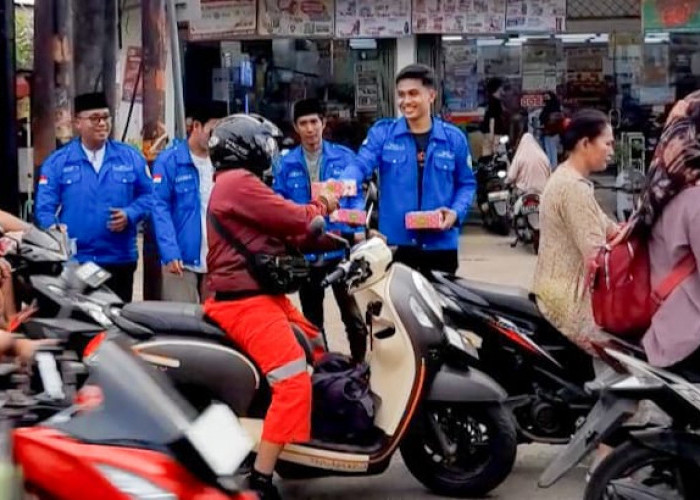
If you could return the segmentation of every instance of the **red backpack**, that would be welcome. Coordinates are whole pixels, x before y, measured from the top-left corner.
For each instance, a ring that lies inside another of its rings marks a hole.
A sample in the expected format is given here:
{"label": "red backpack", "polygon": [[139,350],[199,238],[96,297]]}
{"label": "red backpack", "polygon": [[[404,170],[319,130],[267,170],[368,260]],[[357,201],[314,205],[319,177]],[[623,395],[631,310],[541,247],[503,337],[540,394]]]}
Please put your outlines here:
{"label": "red backpack", "polygon": [[649,253],[646,239],[633,237],[613,247],[604,246],[592,261],[588,282],[591,289],[593,312],[596,323],[604,330],[617,336],[641,336],[649,329],[653,315],[670,293],[696,270],[696,263],[692,253],[685,256],[654,291],[651,286]]}

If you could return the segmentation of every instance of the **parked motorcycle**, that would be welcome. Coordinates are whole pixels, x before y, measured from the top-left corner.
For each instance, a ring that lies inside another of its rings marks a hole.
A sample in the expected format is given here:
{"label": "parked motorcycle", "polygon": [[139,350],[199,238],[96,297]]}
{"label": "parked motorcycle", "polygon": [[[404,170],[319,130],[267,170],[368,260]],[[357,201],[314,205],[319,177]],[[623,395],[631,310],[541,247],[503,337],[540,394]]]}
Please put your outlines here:
{"label": "parked motorcycle", "polygon": [[494,155],[483,157],[477,162],[477,167],[475,171],[475,176],[477,183],[476,197],[478,206],[481,213],[484,226],[488,229],[498,234],[507,235],[510,231],[510,223],[508,209],[510,194],[505,183],[510,162],[507,149],[508,137],[503,136]]}
{"label": "parked motorcycle", "polygon": [[[75,403],[71,405],[69,396],[75,387],[71,382],[71,375],[65,364],[56,362],[63,354],[61,347],[37,353],[37,371],[43,390],[39,393],[30,390],[37,385],[27,383],[14,366],[2,365],[0,369],[0,420],[12,424],[11,438],[6,434],[7,453],[4,462],[17,465],[21,471],[14,478],[15,491],[0,491],[4,495],[23,495],[16,489],[23,489],[34,498],[58,500],[81,498],[120,499],[133,498],[194,499],[254,499],[256,495],[239,492],[232,475],[245,458],[252,444],[229,409],[223,405],[213,405],[200,416],[176,394],[166,379],[141,362],[125,347],[112,340],[105,340],[92,346],[89,382],[75,395]],[[54,414],[42,422],[40,417],[47,412],[47,406]],[[13,485],[5,483],[6,490]]]}
{"label": "parked motorcycle", "polygon": [[[584,384],[594,378],[591,357],[572,342],[545,319],[538,308],[533,295],[524,289],[473,281],[442,273],[434,272],[433,279],[444,310],[447,324],[453,327],[478,350],[478,359],[472,359],[472,365],[492,376],[509,394],[508,402],[517,422],[520,443],[535,442],[565,445],[583,422],[596,401],[584,389]],[[632,352],[639,349],[617,340],[620,346]]]}
{"label": "parked motorcycle", "polygon": [[520,243],[524,245],[531,245],[536,255],[539,249],[540,235],[539,213],[540,201],[540,194],[536,192],[521,192],[513,189],[511,197],[511,213],[512,225],[516,238],[510,246],[514,248]]}
{"label": "parked motorcycle", "polygon": [[[541,487],[549,487],[569,471],[602,443],[616,447],[594,470],[587,484],[585,500],[619,499],[638,500],[700,499],[700,438],[697,433],[700,428],[700,369],[680,374],[653,367],[642,361],[609,347],[600,348],[601,356],[623,374],[602,377],[586,386],[590,393],[598,397],[598,401],[584,425],[573,438],[567,448],[555,458],[542,475],[539,482]],[[627,424],[628,419],[638,410],[640,401],[653,401],[671,420],[670,426],[652,422],[644,427]]]}

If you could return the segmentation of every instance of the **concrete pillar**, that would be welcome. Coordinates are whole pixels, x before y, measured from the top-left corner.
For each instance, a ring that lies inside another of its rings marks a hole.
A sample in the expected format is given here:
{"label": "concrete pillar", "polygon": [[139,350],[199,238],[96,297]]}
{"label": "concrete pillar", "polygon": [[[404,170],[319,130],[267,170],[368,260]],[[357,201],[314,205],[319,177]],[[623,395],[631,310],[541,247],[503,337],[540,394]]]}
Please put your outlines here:
{"label": "concrete pillar", "polygon": [[414,35],[409,37],[399,38],[396,41],[396,47],[397,51],[396,60],[396,72],[397,72],[404,67],[417,61],[417,37]]}

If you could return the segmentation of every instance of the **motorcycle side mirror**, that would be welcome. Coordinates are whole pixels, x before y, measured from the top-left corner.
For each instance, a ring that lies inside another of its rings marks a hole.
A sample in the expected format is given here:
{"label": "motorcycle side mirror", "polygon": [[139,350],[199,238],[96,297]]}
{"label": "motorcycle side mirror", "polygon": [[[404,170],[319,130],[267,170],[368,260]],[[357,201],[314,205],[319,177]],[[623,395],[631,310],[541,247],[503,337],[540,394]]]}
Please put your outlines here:
{"label": "motorcycle side mirror", "polygon": [[321,216],[317,216],[310,223],[308,231],[311,236],[317,237],[321,237],[325,233],[326,225],[324,218]]}

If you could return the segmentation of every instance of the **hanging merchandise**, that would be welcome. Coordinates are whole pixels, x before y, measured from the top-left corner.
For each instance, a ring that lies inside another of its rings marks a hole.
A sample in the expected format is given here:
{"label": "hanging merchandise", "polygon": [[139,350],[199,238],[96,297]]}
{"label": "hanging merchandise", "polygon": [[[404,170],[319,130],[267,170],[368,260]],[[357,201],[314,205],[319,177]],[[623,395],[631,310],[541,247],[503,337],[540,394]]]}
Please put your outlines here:
{"label": "hanging merchandise", "polygon": [[335,23],[335,33],[337,37],[344,38],[360,37],[365,38],[401,37],[410,35],[411,11],[411,0],[336,0]]}
{"label": "hanging merchandise", "polygon": [[505,33],[506,0],[413,0],[412,19],[413,33],[420,34],[432,33],[437,34],[500,34]]}
{"label": "hanging merchandise", "polygon": [[190,41],[220,40],[237,36],[255,33],[256,23],[256,0],[199,0],[201,7],[201,14],[198,18],[190,20],[188,37]]}
{"label": "hanging merchandise", "polygon": [[258,0],[258,34],[266,36],[271,35],[285,37],[332,37],[334,21],[334,0],[306,0],[302,1],[292,0]]}
{"label": "hanging merchandise", "polygon": [[520,33],[561,33],[565,31],[566,12],[567,4],[566,0],[507,0],[506,28],[508,31]]}

